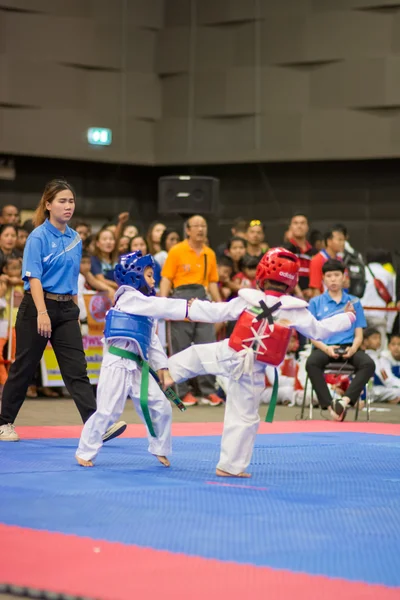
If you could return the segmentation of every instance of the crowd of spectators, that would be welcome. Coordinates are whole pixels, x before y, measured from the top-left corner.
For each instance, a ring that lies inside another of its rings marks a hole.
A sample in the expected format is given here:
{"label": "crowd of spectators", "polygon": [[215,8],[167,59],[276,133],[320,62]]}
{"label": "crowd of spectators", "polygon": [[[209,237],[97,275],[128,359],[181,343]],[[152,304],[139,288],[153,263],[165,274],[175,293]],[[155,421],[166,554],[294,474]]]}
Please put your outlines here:
{"label": "crowd of spectators", "polygon": [[[78,220],[71,224],[82,238],[83,250],[79,283],[81,318],[85,320],[85,309],[82,295],[86,292],[103,292],[113,299],[117,286],[114,280],[114,269],[120,255],[137,250],[152,254],[157,264],[155,277],[158,293],[162,296],[209,298],[214,301],[225,302],[235,297],[241,288],[256,287],[255,274],[258,262],[269,247],[265,237],[263,223],[259,220],[247,221],[239,217],[233,221],[229,238],[223,241],[217,240],[214,251],[209,243],[206,219],[199,215],[191,216],[181,229],[169,228],[159,220],[152,223],[146,232],[140,231],[128,213],[121,213],[115,220],[94,231],[90,223]],[[343,289],[360,299],[360,303],[364,308],[366,324],[379,334],[380,343],[373,358],[379,363],[382,352],[393,367],[398,367],[395,349],[399,343],[400,326],[396,311],[387,308],[400,308],[398,283],[391,253],[384,249],[370,249],[363,256],[351,246],[348,229],[342,224],[333,224],[328,231],[310,230],[307,215],[294,214],[282,236],[282,245],[298,255],[300,263],[300,277],[294,295],[309,301],[327,292],[323,266],[330,261],[339,261],[343,268]],[[9,325],[13,326],[18,305],[23,293],[21,274],[21,261],[26,240],[32,229],[32,223],[28,220],[21,225],[19,211],[14,205],[2,206],[0,217],[0,344],[3,358],[0,367],[0,386],[4,383],[10,343]],[[159,323],[159,335],[172,354],[194,343],[207,343],[231,334],[233,323],[223,323],[216,326],[184,322],[171,324]],[[285,386],[294,393],[280,394],[281,401],[286,404],[294,404],[304,384],[302,373],[306,373],[302,360],[311,346],[301,337],[292,341],[287,361],[281,368],[281,377],[292,377],[294,385]],[[184,385],[178,390],[185,404],[189,406],[199,403],[215,406],[222,402],[223,394],[213,376],[206,375]],[[48,395],[57,395],[54,391],[48,389]],[[10,316],[10,294],[13,298]],[[392,351],[391,360],[386,356]],[[389,394],[391,402],[396,399]]]}

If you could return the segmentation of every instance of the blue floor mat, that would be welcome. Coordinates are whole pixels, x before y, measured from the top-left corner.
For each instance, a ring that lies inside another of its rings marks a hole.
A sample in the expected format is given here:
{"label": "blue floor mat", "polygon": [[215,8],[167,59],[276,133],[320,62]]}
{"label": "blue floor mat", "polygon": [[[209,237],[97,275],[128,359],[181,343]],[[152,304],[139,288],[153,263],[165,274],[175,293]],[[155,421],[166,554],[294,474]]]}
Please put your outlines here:
{"label": "blue floor mat", "polygon": [[78,440],[68,439],[27,440],[17,444],[0,443],[0,521],[6,524],[84,536],[223,560],[254,564],[394,586],[400,584],[400,439],[394,436],[348,433],[311,433],[303,434],[259,435],[250,469],[254,477],[249,480],[216,478],[214,473],[219,454],[219,437],[175,437],[171,469],[165,469],[147,451],[147,441],[143,439],[117,439],[103,447],[94,469],[79,468],[73,459]]}

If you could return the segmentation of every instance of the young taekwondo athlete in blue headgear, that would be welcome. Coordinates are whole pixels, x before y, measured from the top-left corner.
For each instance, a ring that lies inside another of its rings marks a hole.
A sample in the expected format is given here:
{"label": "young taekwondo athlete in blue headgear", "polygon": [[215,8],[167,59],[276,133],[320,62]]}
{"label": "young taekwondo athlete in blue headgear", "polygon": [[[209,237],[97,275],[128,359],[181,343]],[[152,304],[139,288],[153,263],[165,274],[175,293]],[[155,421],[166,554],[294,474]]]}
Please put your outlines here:
{"label": "young taekwondo athlete in blue headgear", "polygon": [[172,382],[168,369],[168,359],[157,335],[157,319],[184,320],[188,315],[188,305],[186,300],[161,298],[155,296],[155,284],[154,277],[155,261],[151,255],[144,255],[138,251],[122,256],[114,271],[114,277],[119,286],[115,294],[115,304],[107,314],[104,333],[105,345],[97,393],[97,410],[83,430],[76,455],[78,463],[83,466],[92,467],[102,444],[102,432],[117,414],[122,414],[127,396],[132,399],[139,414],[147,426],[150,453],[156,456],[164,466],[169,466],[168,456],[171,451],[171,425],[172,417],[169,399],[176,404],[181,411],[186,409],[170,386]]}
{"label": "young taekwondo athlete in blue headgear", "polygon": [[116,265],[114,272],[114,279],[120,286],[125,285],[130,286],[144,294],[146,296],[151,296],[155,295],[155,290],[154,283],[151,288],[147,279],[150,278],[149,271],[146,278],[145,273],[149,266],[152,270],[152,275],[154,275],[154,271],[156,267],[154,258],[149,254],[143,256],[142,251],[138,251],[121,256],[119,264]]}

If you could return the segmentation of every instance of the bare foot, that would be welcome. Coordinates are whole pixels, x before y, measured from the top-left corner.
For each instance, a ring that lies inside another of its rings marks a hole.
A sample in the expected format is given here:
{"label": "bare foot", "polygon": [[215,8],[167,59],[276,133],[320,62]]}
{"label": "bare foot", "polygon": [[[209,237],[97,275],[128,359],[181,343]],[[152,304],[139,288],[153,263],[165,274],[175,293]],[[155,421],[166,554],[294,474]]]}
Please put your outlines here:
{"label": "bare foot", "polygon": [[93,467],[94,465],[94,463],[93,462],[89,460],[89,461],[83,459],[77,456],[75,456],[76,459],[79,465],[85,467]]}
{"label": "bare foot", "polygon": [[170,467],[170,461],[164,456],[162,456],[156,455],[156,457],[160,462],[162,464],[166,467]]}
{"label": "bare foot", "polygon": [[218,468],[216,468],[216,475],[222,477],[227,477],[246,478],[250,478],[251,476],[251,474],[250,473],[242,472],[238,474],[233,474],[222,470]]}

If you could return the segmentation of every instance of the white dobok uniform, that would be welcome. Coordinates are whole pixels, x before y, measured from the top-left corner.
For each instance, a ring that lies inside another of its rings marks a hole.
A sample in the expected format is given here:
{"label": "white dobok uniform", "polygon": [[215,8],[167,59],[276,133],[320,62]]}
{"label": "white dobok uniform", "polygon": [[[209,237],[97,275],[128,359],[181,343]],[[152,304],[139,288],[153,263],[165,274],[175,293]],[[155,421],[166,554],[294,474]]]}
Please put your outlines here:
{"label": "white dobok uniform", "polygon": [[375,366],[375,371],[373,383],[373,401],[380,402],[385,402],[394,400],[400,397],[400,378],[394,373],[399,371],[399,362],[394,359],[389,350],[383,351],[380,355],[379,351],[369,350],[364,351],[374,360]]}
{"label": "white dobok uniform", "polygon": [[[140,345],[136,340],[122,337],[109,340],[105,339],[103,357],[97,392],[97,410],[84,425],[76,455],[85,460],[93,460],[97,455],[102,445],[102,437],[108,427],[119,419],[124,409],[126,399],[130,397],[141,420],[145,423],[140,404],[141,367],[133,360],[117,356],[108,352],[110,345],[138,354],[144,358]],[[168,299],[145,295],[129,286],[120,286],[115,295],[116,303],[113,309],[128,314],[152,318],[153,324],[148,354],[148,362],[155,371],[168,368],[167,357],[160,341],[156,333],[157,319],[184,320],[187,312],[187,301],[182,299]],[[149,451],[153,455],[168,456],[171,452],[171,430],[172,410],[169,402],[150,373],[148,392],[148,407],[156,437],[152,437],[148,431]]]}
{"label": "white dobok uniform", "polygon": [[[250,463],[260,418],[258,412],[261,395],[264,389],[265,363],[255,360],[255,351],[248,347],[238,352],[229,347],[229,338],[219,342],[192,346],[169,358],[168,365],[172,378],[178,383],[198,375],[211,374],[228,378],[227,397],[220,457],[217,468],[235,475],[244,471]],[[239,291],[239,297],[225,303],[212,303],[195,300],[189,310],[189,316],[192,321],[219,322],[237,319],[247,307],[259,307],[260,299],[270,308],[279,301],[283,304],[274,314],[274,321],[287,320],[299,333],[316,340],[323,339],[336,332],[348,330],[354,318],[346,312],[318,322],[309,311],[305,301],[285,295],[279,296],[264,293],[257,290],[245,289]]]}

